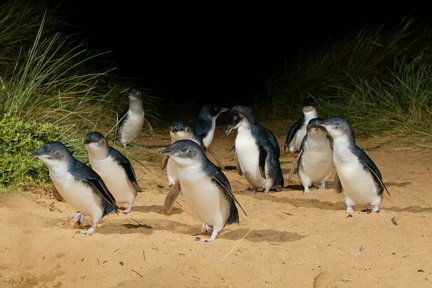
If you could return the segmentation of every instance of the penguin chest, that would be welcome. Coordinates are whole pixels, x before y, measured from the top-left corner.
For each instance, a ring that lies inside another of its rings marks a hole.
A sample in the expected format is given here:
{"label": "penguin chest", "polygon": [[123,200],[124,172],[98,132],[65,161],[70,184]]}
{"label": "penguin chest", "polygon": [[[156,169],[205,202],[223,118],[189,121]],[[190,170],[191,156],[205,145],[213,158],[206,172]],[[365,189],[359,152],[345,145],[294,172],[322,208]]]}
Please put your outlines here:
{"label": "penguin chest", "polygon": [[299,168],[303,174],[307,177],[314,183],[318,183],[329,176],[332,171],[333,162],[332,157],[332,150],[329,143],[320,143],[323,145],[315,145],[305,142],[303,149],[303,153],[301,156],[301,160]]}
{"label": "penguin chest", "polygon": [[255,139],[251,133],[247,130],[243,131],[239,129],[235,142],[235,148],[236,156],[243,174],[246,178],[249,183],[256,187],[264,187],[265,181],[261,174],[259,166],[259,155],[260,151]]}
{"label": "penguin chest", "polygon": [[373,177],[368,169],[364,167],[356,155],[347,149],[343,150],[335,149],[335,152],[333,160],[344,192],[355,204],[364,205],[369,204],[377,198],[378,194]]}
{"label": "penguin chest", "polygon": [[129,180],[124,168],[111,158],[107,157],[106,159],[100,160],[90,159],[90,163],[92,167],[101,177],[111,193],[114,197],[117,202],[131,202],[135,197],[136,193],[135,189],[132,184]]}
{"label": "penguin chest", "polygon": [[129,143],[137,138],[143,126],[144,122],[144,113],[135,113],[131,111],[128,111],[127,117],[124,121],[123,125],[120,129],[120,142],[123,143]]}
{"label": "penguin chest", "polygon": [[188,205],[191,209],[200,219],[203,222],[217,228],[221,228],[226,224],[230,211],[228,202],[225,198],[224,194],[219,186],[211,180],[211,177],[197,165],[193,167],[183,168],[179,168],[177,172],[183,196]]}
{"label": "penguin chest", "polygon": [[75,178],[67,171],[53,169],[55,170],[50,170],[50,176],[57,190],[66,202],[74,208],[82,213],[87,215],[91,215],[92,218],[99,214],[102,215],[103,211],[103,207],[101,199],[99,195],[93,191],[92,187],[88,184]]}

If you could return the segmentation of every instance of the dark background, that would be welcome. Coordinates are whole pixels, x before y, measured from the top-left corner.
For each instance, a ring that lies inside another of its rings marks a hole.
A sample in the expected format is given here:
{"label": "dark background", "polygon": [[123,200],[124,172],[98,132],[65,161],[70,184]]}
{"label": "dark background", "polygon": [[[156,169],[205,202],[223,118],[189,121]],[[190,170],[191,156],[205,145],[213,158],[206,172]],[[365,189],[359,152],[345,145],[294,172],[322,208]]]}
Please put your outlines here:
{"label": "dark background", "polygon": [[164,3],[157,5],[128,0],[111,3],[105,1],[71,2],[67,4],[75,24],[85,28],[85,35],[89,38],[88,46],[93,49],[111,50],[110,60],[114,61],[117,67],[116,73],[137,79],[132,85],[140,85],[154,90],[159,97],[179,102],[242,102],[247,105],[263,89],[265,80],[284,65],[289,65],[289,59],[298,56],[301,51],[319,48],[330,37],[356,30],[366,24],[381,25],[389,25],[400,22],[404,16],[428,17],[425,13],[426,9],[394,6],[381,8],[369,5],[349,2],[344,6],[316,6],[315,2],[306,3],[301,7],[292,6],[289,2],[280,5],[246,4],[236,7],[231,4],[219,2],[198,2],[192,5]]}

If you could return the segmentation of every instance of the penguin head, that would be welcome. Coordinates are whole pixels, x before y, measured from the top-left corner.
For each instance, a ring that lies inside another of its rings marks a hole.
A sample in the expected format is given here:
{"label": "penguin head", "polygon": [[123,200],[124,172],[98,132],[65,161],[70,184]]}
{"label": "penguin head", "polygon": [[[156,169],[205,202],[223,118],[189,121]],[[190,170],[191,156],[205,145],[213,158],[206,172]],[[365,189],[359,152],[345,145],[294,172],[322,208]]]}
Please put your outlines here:
{"label": "penguin head", "polygon": [[130,88],[127,93],[130,104],[137,103],[142,105],[142,101],[143,99],[142,94],[140,90],[136,88]]}
{"label": "penguin head", "polygon": [[317,121],[323,121],[323,119],[319,118],[312,118],[308,123],[306,127],[307,131],[312,131],[312,130],[316,131],[317,130],[321,130],[326,131],[326,129],[324,127],[317,124]]}
{"label": "penguin head", "polygon": [[214,119],[218,117],[220,114],[229,110],[228,108],[219,107],[214,105],[208,104],[205,105],[200,108],[199,118],[207,119],[206,118],[210,119]]}
{"label": "penguin head", "polygon": [[171,123],[170,128],[170,134],[172,142],[174,142],[183,139],[189,139],[193,138],[193,132],[191,127],[189,124],[182,120],[176,120]]}
{"label": "penguin head", "polygon": [[51,141],[53,142],[48,142],[43,145],[39,150],[32,152],[28,154],[30,157],[34,157],[38,158],[43,162],[50,168],[54,167],[60,163],[67,165],[68,161],[72,159],[72,155],[69,151],[64,144],[58,141]]}
{"label": "penguin head", "polygon": [[99,152],[99,153],[103,151],[103,155],[108,153],[108,143],[104,135],[97,131],[93,131],[88,133],[87,133],[84,138],[84,143],[85,147],[89,154],[94,154]]}
{"label": "penguin head", "polygon": [[233,129],[236,129],[241,125],[246,122],[253,124],[255,124],[255,117],[253,112],[251,108],[247,106],[235,106],[229,110],[228,115],[228,127],[226,131],[226,135],[229,135]]}
{"label": "penguin head", "polygon": [[342,137],[347,137],[350,139],[354,140],[354,136],[353,131],[350,125],[346,119],[342,117],[333,117],[325,120],[317,120],[315,121],[316,125],[320,126],[325,128],[328,134],[334,139]]}
{"label": "penguin head", "polygon": [[180,166],[187,166],[192,165],[195,161],[200,160],[205,156],[204,152],[202,148],[199,144],[194,141],[188,139],[184,139],[175,142],[169,146],[158,151],[162,154],[167,155]]}

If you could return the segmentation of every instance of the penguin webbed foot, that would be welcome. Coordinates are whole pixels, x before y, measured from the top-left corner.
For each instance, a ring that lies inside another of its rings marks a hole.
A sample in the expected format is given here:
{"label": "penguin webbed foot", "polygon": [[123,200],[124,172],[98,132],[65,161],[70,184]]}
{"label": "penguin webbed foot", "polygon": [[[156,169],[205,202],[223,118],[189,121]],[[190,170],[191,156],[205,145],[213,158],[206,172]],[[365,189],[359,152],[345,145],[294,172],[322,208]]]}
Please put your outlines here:
{"label": "penguin webbed foot", "polygon": [[85,215],[82,213],[78,211],[76,212],[71,214],[70,217],[70,218],[73,222],[78,224],[81,225],[84,223]]}
{"label": "penguin webbed foot", "polygon": [[353,217],[354,211],[352,207],[347,207],[346,211],[347,215],[347,218],[352,217]]}
{"label": "penguin webbed foot", "polygon": [[91,226],[89,229],[85,230],[78,230],[77,233],[88,235],[90,235],[94,233],[95,231],[95,227]]}

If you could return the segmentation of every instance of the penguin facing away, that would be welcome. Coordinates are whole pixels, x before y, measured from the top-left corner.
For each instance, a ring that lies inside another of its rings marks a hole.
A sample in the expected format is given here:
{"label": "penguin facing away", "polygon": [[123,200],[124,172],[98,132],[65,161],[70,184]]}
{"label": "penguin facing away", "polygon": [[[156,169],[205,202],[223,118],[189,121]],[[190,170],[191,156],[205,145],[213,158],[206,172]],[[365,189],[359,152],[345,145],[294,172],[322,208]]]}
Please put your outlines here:
{"label": "penguin facing away", "polygon": [[325,189],[326,184],[332,172],[333,166],[332,153],[333,155],[331,140],[326,131],[323,127],[317,125],[315,121],[322,120],[318,118],[311,119],[307,125],[307,132],[304,138],[298,155],[291,169],[290,178],[297,165],[298,167],[298,172],[300,180],[304,189],[304,193],[310,193],[310,187],[314,184],[319,184],[319,189]]}
{"label": "penguin facing away", "polygon": [[190,124],[194,133],[202,143],[204,147],[208,148],[213,140],[216,125],[216,121],[220,114],[229,110],[228,108],[219,107],[211,104],[207,104],[202,106],[198,115],[196,119],[193,120]]}
{"label": "penguin facing away", "polygon": [[142,93],[139,89],[135,88],[130,88],[127,93],[129,101],[129,105],[128,109],[123,111],[120,116],[119,121],[117,124],[117,132],[115,137],[118,142],[125,148],[139,137],[145,121],[145,116],[143,104],[143,97]]}
{"label": "penguin facing away", "polygon": [[177,174],[183,196],[191,210],[198,216],[203,223],[201,232],[211,233],[210,238],[204,242],[209,242],[215,240],[220,232],[226,224],[239,223],[239,217],[236,203],[243,209],[236,199],[232,192],[230,184],[223,172],[210,161],[209,161],[200,145],[191,140],[186,139],[176,141],[168,147],[160,149],[160,153],[164,155],[169,155],[170,159],[176,163],[177,169]]}
{"label": "penguin facing away", "polygon": [[99,221],[106,215],[113,212],[117,212],[118,207],[116,206],[114,198],[99,175],[91,168],[74,158],[64,144],[58,141],[46,142],[39,150],[29,153],[29,156],[39,158],[48,168],[50,177],[57,190],[66,202],[78,211],[71,215],[72,220],[79,224],[83,224],[86,215],[90,215],[92,223],[88,230],[80,230],[79,233],[90,235],[94,232]]}
{"label": "penguin facing away", "polygon": [[276,138],[272,132],[256,123],[255,117],[251,108],[247,106],[234,106],[228,113],[228,127],[225,134],[228,136],[233,129],[237,129],[237,134],[235,140],[235,152],[237,168],[240,175],[244,175],[247,180],[252,186],[252,190],[268,192],[273,189],[277,191],[282,190],[284,183],[282,172],[279,160],[279,147]]}
{"label": "penguin facing away", "polygon": [[303,109],[302,107],[303,116],[293,123],[291,127],[289,128],[284,146],[285,150],[285,153],[294,152],[299,152],[301,144],[303,139],[306,134],[306,127],[309,121],[314,118],[318,118],[318,115],[316,107],[316,103],[312,98],[308,97],[303,100]]}
{"label": "penguin facing away", "polygon": [[353,207],[356,205],[372,205],[372,212],[379,212],[380,206],[383,196],[384,189],[389,193],[385,185],[382,180],[382,176],[378,168],[369,156],[360,148],[356,145],[353,131],[350,125],[346,119],[342,117],[333,117],[328,119],[315,121],[317,125],[324,127],[333,140],[333,162],[335,166],[337,174],[338,182],[336,186],[341,188],[345,198],[347,216],[351,217],[354,212]]}
{"label": "penguin facing away", "polygon": [[130,212],[131,208],[136,196],[137,192],[142,192],[142,188],[138,185],[136,175],[133,167],[130,161],[119,151],[109,145],[107,140],[99,131],[93,131],[86,134],[84,140],[84,144],[87,151],[92,169],[96,171],[102,178],[115,199],[117,203],[127,202],[127,207],[122,212],[126,214]]}

